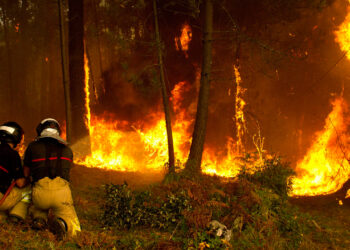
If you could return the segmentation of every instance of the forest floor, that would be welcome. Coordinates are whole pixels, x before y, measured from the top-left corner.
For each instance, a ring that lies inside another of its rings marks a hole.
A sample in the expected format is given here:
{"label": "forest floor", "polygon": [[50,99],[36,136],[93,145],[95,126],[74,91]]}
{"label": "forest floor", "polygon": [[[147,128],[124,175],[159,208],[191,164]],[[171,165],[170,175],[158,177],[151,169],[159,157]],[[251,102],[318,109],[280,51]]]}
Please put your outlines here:
{"label": "forest floor", "polygon": [[[166,233],[151,229],[123,230],[104,229],[100,222],[101,208],[103,201],[103,184],[123,184],[125,180],[130,187],[137,189],[155,183],[160,182],[163,178],[164,174],[147,174],[118,172],[86,167],[76,165],[71,172],[72,191],[76,209],[82,228],[82,232],[77,239],[68,239],[61,241],[57,241],[52,233],[47,230],[41,231],[32,230],[30,226],[31,222],[29,217],[24,224],[16,225],[6,222],[1,226],[0,233],[0,248],[3,249],[144,249],[148,242],[163,239],[168,239],[171,237],[170,233]],[[348,182],[345,187],[335,194],[321,197],[291,198],[290,202],[302,212],[309,214],[313,218],[312,221],[316,230],[308,235],[308,239],[312,244],[303,244],[300,249],[350,249],[350,199],[344,200],[346,190],[350,185]],[[339,205],[339,200],[342,200],[343,205]],[[160,249],[175,249],[166,247]],[[119,246],[115,248],[117,241]],[[122,245],[126,247],[120,247]]]}
{"label": "forest floor", "polygon": [[344,200],[347,191],[350,187],[350,181],[346,182],[343,187],[343,188],[334,194],[321,196],[295,198],[291,198],[290,202],[294,205],[299,208],[301,212],[308,213],[314,218],[313,223],[316,224],[317,231],[313,233],[313,241],[319,244],[320,248],[327,249],[350,249],[350,198]]}

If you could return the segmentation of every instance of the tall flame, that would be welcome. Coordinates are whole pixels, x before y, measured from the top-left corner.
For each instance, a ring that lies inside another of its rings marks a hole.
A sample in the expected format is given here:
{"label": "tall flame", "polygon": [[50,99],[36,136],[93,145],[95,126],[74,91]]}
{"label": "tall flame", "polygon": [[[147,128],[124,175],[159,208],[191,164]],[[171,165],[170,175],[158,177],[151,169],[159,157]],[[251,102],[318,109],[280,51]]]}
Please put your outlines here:
{"label": "tall flame", "polygon": [[84,87],[85,94],[85,98],[86,116],[86,120],[85,122],[87,127],[90,128],[91,115],[90,104],[90,90],[89,88],[90,72],[88,59],[86,53],[84,53],[84,63],[85,81],[85,89]]}
{"label": "tall flame", "polygon": [[[89,128],[91,147],[91,155],[84,158],[77,159],[77,163],[83,164],[89,167],[97,167],[111,169],[121,171],[163,171],[165,163],[168,161],[167,144],[167,138],[165,126],[164,115],[159,106],[159,111],[155,111],[148,119],[147,124],[137,123],[133,124],[127,121],[116,121],[112,114],[107,113],[98,116],[91,112],[90,105],[89,72],[87,57],[85,57],[85,70],[86,74],[85,78],[86,108],[87,112],[86,117],[86,124]],[[189,115],[188,110],[181,107],[185,93],[191,90],[191,86],[188,82],[184,81],[178,83],[172,91],[170,100],[172,101],[175,115],[172,127],[173,131],[173,136],[175,156],[178,162],[183,166],[187,158],[191,140],[190,128],[194,121],[193,117]],[[205,173],[223,176],[234,176],[238,174],[239,166],[235,161],[236,157],[235,150],[232,149],[234,144],[231,137],[227,143],[227,151],[226,156],[218,157],[216,151],[207,147],[203,154],[202,169]]]}
{"label": "tall flame", "polygon": [[293,189],[292,194],[298,196],[322,195],[332,193],[340,189],[345,182],[350,178],[350,166],[347,157],[348,152],[347,151],[342,136],[346,133],[349,121],[344,119],[344,114],[348,113],[348,106],[342,97],[339,97],[332,102],[333,109],[328,116],[323,130],[317,133],[317,137],[314,143],[310,148],[305,156],[297,165],[296,170],[299,176],[293,180]]}
{"label": "tall flame", "polygon": [[[340,189],[350,176],[350,167],[348,159],[348,146],[343,137],[347,135],[347,131],[349,124],[349,120],[344,118],[348,113],[348,105],[342,97],[337,97],[332,103],[333,109],[326,119],[324,129],[317,133],[317,138],[302,161],[299,162],[296,169],[299,177],[294,179],[293,190],[293,195],[321,195],[335,192]],[[348,59],[350,59],[348,52],[350,49],[350,12],[346,17],[344,21],[335,32],[335,39],[338,43],[342,51],[344,51]]]}
{"label": "tall flame", "polygon": [[[95,115],[90,109],[89,70],[87,59],[85,56],[86,83],[85,87],[86,99],[86,119],[90,134],[91,148],[91,154],[83,159],[78,159],[78,163],[91,167],[97,167],[123,171],[162,171],[168,159],[167,148],[167,140],[164,117],[160,107],[148,119],[148,123],[131,123],[127,121],[116,121],[112,114]],[[338,190],[349,177],[350,173],[350,167],[346,157],[348,152],[341,136],[346,133],[348,121],[344,119],[344,114],[349,111],[344,99],[339,97],[332,102],[333,109],[326,119],[324,129],[316,134],[316,139],[305,156],[297,165],[296,169],[298,176],[294,180],[292,195],[308,195],[327,194]],[[236,126],[236,143],[232,138],[228,139],[225,152],[219,152],[212,148],[205,148],[202,161],[202,171],[205,173],[228,177],[236,176],[240,168],[238,157],[244,150],[242,139],[246,130],[244,110],[246,104],[243,98],[245,90],[242,86],[238,67],[234,66],[234,71],[236,82],[235,105],[236,113],[234,119]],[[181,107],[184,94],[190,90],[190,84],[184,81],[178,83],[174,88],[171,95],[174,111],[174,117],[172,126],[175,156],[182,166],[186,162],[192,136],[189,132],[194,120],[189,114],[187,110]],[[188,25],[183,25],[181,36],[174,39],[178,50],[182,50],[186,56],[192,36],[191,30]],[[350,39],[341,38],[342,34],[348,34],[340,31],[350,29],[340,27],[337,40],[341,41]]]}
{"label": "tall flame", "polygon": [[235,112],[236,112],[235,116],[236,130],[236,138],[237,136],[236,148],[238,153],[242,153],[244,149],[243,147],[243,143],[242,139],[246,129],[244,113],[244,108],[246,104],[243,98],[244,92],[245,94],[246,89],[241,86],[241,78],[239,70],[239,69],[235,64],[234,68],[234,72],[236,81],[236,86],[235,107]]}

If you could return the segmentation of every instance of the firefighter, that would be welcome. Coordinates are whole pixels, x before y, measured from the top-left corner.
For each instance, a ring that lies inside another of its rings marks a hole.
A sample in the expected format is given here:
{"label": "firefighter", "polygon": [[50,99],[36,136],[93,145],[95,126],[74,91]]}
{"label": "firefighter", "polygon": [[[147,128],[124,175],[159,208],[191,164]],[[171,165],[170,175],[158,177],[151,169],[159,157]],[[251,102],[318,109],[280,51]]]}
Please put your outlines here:
{"label": "firefighter", "polygon": [[[29,144],[25,152],[24,161],[24,171],[26,176],[30,176],[32,180],[32,198],[33,206],[32,210],[33,218],[33,228],[38,229],[42,229],[48,226],[51,231],[61,239],[67,235],[74,236],[80,229],[80,224],[74,206],[70,186],[70,170],[72,166],[73,158],[72,150],[67,146],[67,142],[60,137],[61,132],[59,123],[54,119],[48,118],[41,121],[36,129],[37,134],[37,138]],[[48,219],[48,211],[52,210],[53,218]]]}
{"label": "firefighter", "polygon": [[0,126],[0,200],[0,221],[3,222],[8,216],[10,221],[17,223],[23,221],[26,217],[30,201],[30,195],[31,189],[24,177],[23,169],[21,159],[18,152],[15,149],[21,141],[23,137],[23,130],[20,125],[15,122],[6,122]]}

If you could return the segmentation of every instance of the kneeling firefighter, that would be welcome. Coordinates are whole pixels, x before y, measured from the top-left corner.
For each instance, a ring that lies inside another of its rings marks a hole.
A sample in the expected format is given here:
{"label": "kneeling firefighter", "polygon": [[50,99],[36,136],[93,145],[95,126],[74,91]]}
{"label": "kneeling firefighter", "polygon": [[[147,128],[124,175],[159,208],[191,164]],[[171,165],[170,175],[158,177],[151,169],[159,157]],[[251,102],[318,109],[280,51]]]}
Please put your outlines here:
{"label": "kneeling firefighter", "polygon": [[15,122],[6,122],[0,126],[0,200],[0,221],[3,221],[9,214],[9,219],[14,222],[20,222],[26,218],[27,213],[30,202],[31,189],[29,185],[26,187],[26,180],[24,176],[22,164],[19,154],[15,149],[21,141],[23,137],[23,130],[20,125]]}
{"label": "kneeling firefighter", "polygon": [[[40,122],[36,130],[38,135],[36,139],[29,144],[25,152],[24,163],[24,169],[25,175],[31,175],[33,186],[32,190],[33,212],[34,221],[33,228],[40,229],[48,225],[50,230],[60,238],[64,237],[67,233],[71,236],[75,236],[80,229],[80,224],[74,206],[69,182],[70,180],[70,170],[72,166],[73,158],[72,150],[67,146],[67,142],[60,137],[60,125],[55,119],[47,118]],[[51,208],[54,218],[48,221],[48,212]]]}

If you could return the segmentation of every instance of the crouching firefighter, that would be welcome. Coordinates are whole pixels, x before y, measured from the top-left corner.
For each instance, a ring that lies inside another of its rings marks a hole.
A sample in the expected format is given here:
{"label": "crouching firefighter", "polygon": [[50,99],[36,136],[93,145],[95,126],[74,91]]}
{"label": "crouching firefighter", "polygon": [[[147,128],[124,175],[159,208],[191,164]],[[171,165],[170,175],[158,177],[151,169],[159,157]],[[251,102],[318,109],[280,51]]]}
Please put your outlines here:
{"label": "crouching firefighter", "polygon": [[[75,236],[80,229],[80,225],[73,203],[69,180],[70,180],[70,170],[72,166],[73,156],[72,150],[67,146],[67,142],[60,137],[60,125],[55,119],[47,118],[40,122],[36,130],[38,136],[34,141],[29,144],[26,150],[24,160],[24,169],[25,175],[30,175],[33,183],[32,192],[32,198],[33,206],[32,210],[33,218],[33,228],[38,229],[42,229],[47,226],[60,240],[67,235],[71,236]],[[51,209],[54,218],[48,220],[48,213]]]}
{"label": "crouching firefighter", "polygon": [[15,149],[21,141],[23,137],[23,131],[19,124],[15,122],[6,122],[0,126],[0,221],[3,222],[8,216],[10,221],[17,223],[22,221],[26,218],[28,209],[30,202],[31,189],[29,185],[26,186],[26,180],[24,176],[22,164],[19,154]]}

